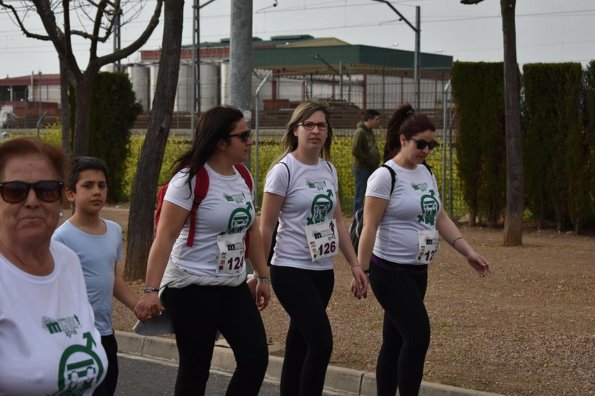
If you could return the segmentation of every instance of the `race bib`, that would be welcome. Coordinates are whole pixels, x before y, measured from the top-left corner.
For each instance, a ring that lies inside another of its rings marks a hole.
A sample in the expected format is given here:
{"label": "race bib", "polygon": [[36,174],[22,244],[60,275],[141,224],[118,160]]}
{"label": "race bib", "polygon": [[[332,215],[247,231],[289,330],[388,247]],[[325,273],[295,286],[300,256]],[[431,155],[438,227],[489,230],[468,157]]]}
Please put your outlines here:
{"label": "race bib", "polygon": [[440,243],[440,239],[438,231],[434,230],[419,230],[418,233],[418,242],[419,248],[417,258],[417,262],[420,264],[429,264],[433,259],[439,248]]}
{"label": "race bib", "polygon": [[241,232],[242,233],[222,234],[217,236],[217,242],[219,249],[219,253],[217,273],[221,273],[237,275],[243,271],[245,258],[244,237],[245,233]]}
{"label": "race bib", "polygon": [[339,246],[339,238],[336,226],[336,221],[333,219],[318,224],[308,225],[305,227],[306,235],[311,256],[313,261],[317,261],[321,259],[335,256],[338,252]]}

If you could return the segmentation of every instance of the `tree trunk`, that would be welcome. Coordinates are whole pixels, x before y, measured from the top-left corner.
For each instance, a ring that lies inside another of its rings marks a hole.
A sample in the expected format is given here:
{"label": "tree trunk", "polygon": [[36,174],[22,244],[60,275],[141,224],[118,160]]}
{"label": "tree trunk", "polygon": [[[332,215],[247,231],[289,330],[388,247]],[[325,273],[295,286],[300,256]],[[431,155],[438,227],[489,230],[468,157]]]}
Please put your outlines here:
{"label": "tree trunk", "polygon": [[64,61],[59,56],[60,74],[60,96],[62,136],[62,147],[69,156],[72,151],[71,142],[72,130],[71,132],[70,113],[69,88],[70,83],[68,76],[68,70]]}
{"label": "tree trunk", "polygon": [[137,172],[134,183],[129,213],[126,258],[124,273],[124,279],[130,281],[144,279],[149,251],[153,238],[153,217],[158,178],[170,128],[178,79],[180,60],[182,36],[184,0],[171,0],[165,2],[164,11],[164,26],[160,59],[155,96],[153,103],[147,132],[137,167]]}
{"label": "tree trunk", "polygon": [[91,105],[93,93],[93,83],[99,71],[100,70],[88,72],[89,70],[77,78],[76,85],[76,106],[74,132],[73,151],[73,155],[74,157],[88,154],[88,143],[89,139],[88,135],[91,110]]}
{"label": "tree trunk", "polygon": [[504,246],[515,246],[522,245],[522,236],[524,201],[523,159],[521,134],[519,72],[517,61],[516,48],[515,13],[516,0],[501,0],[501,6],[503,33],[504,57],[504,73],[506,133],[506,167],[507,171],[506,184],[506,212],[504,230]]}

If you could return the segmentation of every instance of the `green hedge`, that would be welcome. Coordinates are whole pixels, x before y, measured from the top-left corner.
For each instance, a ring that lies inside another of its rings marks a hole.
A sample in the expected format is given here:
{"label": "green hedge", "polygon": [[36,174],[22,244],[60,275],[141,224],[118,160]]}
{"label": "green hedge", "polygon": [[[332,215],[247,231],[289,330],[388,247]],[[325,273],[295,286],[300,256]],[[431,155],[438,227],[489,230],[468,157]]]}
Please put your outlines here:
{"label": "green hedge", "polygon": [[456,106],[457,133],[456,146],[458,160],[457,167],[462,184],[463,197],[469,207],[471,224],[473,225],[476,218],[487,220],[489,225],[494,226],[498,223],[505,207],[506,178],[505,171],[505,134],[504,111],[503,63],[487,63],[455,62],[451,74],[453,96]]}
{"label": "green hedge", "polygon": [[560,64],[528,64],[523,67],[524,93],[524,109],[526,132],[524,141],[525,183],[527,206],[537,217],[542,225],[549,220],[553,220],[558,230],[572,225],[577,233],[587,218],[591,200],[589,196],[589,146],[584,129],[581,97],[583,89],[581,64],[575,63],[562,63]]}
{"label": "green hedge", "polygon": [[[337,169],[339,180],[340,198],[343,211],[348,214],[353,211],[353,200],[355,185],[352,169],[353,163],[351,152],[351,135],[334,136],[331,155],[333,163]],[[256,182],[258,190],[258,199],[257,206],[260,207],[265,178],[272,163],[283,151],[280,137],[264,137],[259,140],[258,167],[258,176],[256,172],[255,160],[256,156],[256,147],[252,146],[251,159],[251,170]],[[167,181],[171,175],[171,167],[176,158],[182,154],[190,145],[190,139],[173,137],[168,140],[160,175],[159,183],[161,184]],[[144,137],[140,135],[136,135],[131,138],[130,149],[130,155],[128,159],[125,173],[123,191],[126,198],[130,197],[132,185],[136,171],[136,167]],[[440,185],[442,174],[442,151],[438,149],[433,152],[429,162]],[[380,149],[383,150],[384,140],[379,138]],[[464,209],[456,213],[457,218],[463,215]]]}

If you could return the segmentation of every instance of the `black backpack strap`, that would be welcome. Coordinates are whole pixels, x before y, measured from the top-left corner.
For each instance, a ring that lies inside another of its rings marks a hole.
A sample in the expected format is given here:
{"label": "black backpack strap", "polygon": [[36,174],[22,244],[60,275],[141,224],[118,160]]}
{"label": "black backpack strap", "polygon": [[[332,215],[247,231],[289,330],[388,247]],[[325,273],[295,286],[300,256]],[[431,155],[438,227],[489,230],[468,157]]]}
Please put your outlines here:
{"label": "black backpack strap", "polygon": [[382,167],[387,168],[391,175],[391,183],[390,196],[393,193],[396,181],[396,173],[393,168],[385,164],[383,164]]}
{"label": "black backpack strap", "polygon": [[290,182],[291,176],[290,171],[288,165],[284,162],[280,161],[277,163],[280,163],[284,165],[287,171],[288,177],[287,187],[286,192],[286,198],[289,191]]}
{"label": "black backpack strap", "polygon": [[427,169],[432,176],[433,174],[432,167],[424,160],[422,163]]}

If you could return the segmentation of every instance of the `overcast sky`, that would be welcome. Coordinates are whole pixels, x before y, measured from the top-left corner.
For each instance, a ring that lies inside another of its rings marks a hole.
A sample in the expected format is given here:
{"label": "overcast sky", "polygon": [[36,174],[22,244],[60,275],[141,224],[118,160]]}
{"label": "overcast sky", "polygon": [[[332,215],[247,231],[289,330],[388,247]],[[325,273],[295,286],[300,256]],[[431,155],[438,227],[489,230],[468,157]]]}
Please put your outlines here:
{"label": "overcast sky", "polygon": [[[414,50],[414,31],[385,4],[371,0],[276,0],[253,0],[253,35],[265,39],[278,35],[310,34],[315,37],[335,37],[351,44],[361,44],[405,50]],[[500,5],[500,0],[485,0],[477,5],[462,5],[459,0],[394,0],[391,4],[411,22],[415,25],[415,6],[421,6],[421,52],[440,53],[453,56],[455,60],[482,61],[501,61],[503,56]],[[517,51],[519,63],[550,62],[586,62],[595,59],[595,0],[518,0],[516,9]],[[24,37],[5,11],[0,10],[0,78],[28,75],[32,72],[58,73],[58,63],[53,47],[46,42]],[[231,0],[216,0],[201,9],[201,42],[214,41],[229,37]],[[122,34],[122,47],[132,42],[147,23],[155,2],[150,0],[144,3],[143,12],[132,22],[124,27]],[[192,0],[186,0],[183,43],[192,44]],[[161,23],[143,49],[159,49],[163,27]],[[81,68],[86,66],[88,44],[78,43],[74,46]],[[36,14],[28,14],[27,21],[32,32],[43,33]],[[100,52],[107,53],[113,46],[111,40]],[[142,0],[122,0],[134,5],[141,4]],[[124,61],[133,62],[138,61],[138,53]],[[200,0],[201,5],[209,0]]]}

